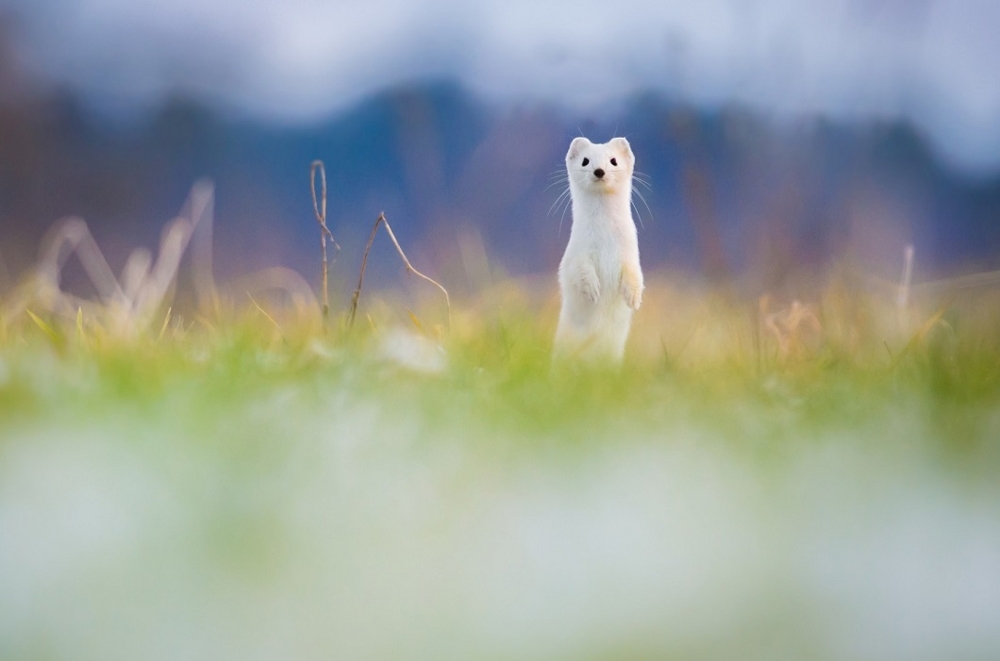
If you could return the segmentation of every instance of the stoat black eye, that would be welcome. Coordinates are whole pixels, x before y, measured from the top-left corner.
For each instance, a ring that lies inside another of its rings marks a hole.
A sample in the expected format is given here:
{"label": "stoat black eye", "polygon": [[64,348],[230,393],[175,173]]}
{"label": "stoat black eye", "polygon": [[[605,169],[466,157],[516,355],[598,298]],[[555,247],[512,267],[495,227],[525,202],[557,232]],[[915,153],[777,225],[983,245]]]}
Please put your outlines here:
{"label": "stoat black eye", "polygon": [[611,157],[610,162],[612,166],[617,166],[617,162],[616,158],[612,158]]}
{"label": "stoat black eye", "polygon": [[582,162],[582,166],[586,166],[589,164],[589,160],[588,158],[584,158]]}

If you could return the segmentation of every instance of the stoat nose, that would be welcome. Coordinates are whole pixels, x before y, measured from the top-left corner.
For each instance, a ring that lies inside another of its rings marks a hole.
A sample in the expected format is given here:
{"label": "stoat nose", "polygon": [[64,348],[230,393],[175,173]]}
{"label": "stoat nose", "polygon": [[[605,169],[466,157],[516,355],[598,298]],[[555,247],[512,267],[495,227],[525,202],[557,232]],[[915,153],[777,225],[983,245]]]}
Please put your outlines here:
{"label": "stoat nose", "polygon": [[599,179],[603,178],[603,177],[605,173],[603,169],[599,168],[594,170],[594,175]]}

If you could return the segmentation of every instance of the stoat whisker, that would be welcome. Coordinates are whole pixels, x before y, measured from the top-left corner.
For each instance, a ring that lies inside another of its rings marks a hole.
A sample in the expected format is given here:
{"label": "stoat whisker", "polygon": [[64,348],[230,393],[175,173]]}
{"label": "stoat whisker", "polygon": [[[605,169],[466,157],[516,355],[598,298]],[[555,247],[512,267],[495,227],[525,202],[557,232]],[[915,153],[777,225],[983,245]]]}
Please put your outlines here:
{"label": "stoat whisker", "polygon": [[557,233],[561,235],[561,229],[565,215],[571,203],[571,190],[568,185],[565,190],[560,193],[556,200],[550,208],[549,215],[552,215],[554,210],[558,212],[560,208],[562,209]]}
{"label": "stoat whisker", "polygon": [[562,191],[550,207],[548,215],[551,215],[557,208],[570,194],[570,188],[567,186],[565,190]]}
{"label": "stoat whisker", "polygon": [[[633,193],[641,200],[652,220],[653,216],[651,209],[647,201],[641,191],[634,188]],[[644,225],[641,216],[639,214],[637,206],[636,208],[637,217],[639,218],[640,225],[644,230]],[[634,201],[632,203],[635,207]]]}
{"label": "stoat whisker", "polygon": [[572,200],[571,196],[567,196],[564,200],[562,211],[560,215],[560,219],[559,226],[557,234],[561,234],[561,228],[567,212],[571,208]]}
{"label": "stoat whisker", "polygon": [[552,188],[561,184],[568,184],[568,176],[561,179],[554,181],[547,186],[546,186],[545,190],[548,190]]}
{"label": "stoat whisker", "polygon": [[633,171],[633,179],[638,183],[640,183],[646,187],[651,190],[651,177],[644,173],[637,171]]}
{"label": "stoat whisker", "polygon": [[630,200],[630,204],[631,208],[635,211],[635,217],[638,219],[640,228],[644,230],[644,224],[641,215],[637,206],[634,201]]}

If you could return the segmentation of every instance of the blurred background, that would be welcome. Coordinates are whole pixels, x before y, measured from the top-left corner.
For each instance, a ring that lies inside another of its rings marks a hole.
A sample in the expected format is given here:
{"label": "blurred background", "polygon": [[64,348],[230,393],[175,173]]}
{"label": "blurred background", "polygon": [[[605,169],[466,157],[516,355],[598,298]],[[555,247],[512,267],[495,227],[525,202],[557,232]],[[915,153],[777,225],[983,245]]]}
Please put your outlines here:
{"label": "blurred background", "polygon": [[[330,226],[342,247],[332,274],[346,282],[357,272],[361,248],[376,215],[384,210],[413,261],[440,276],[453,292],[474,292],[499,276],[555,272],[571,219],[556,202],[562,184],[551,185],[571,138],[582,133],[595,141],[626,135],[653,187],[637,203],[644,268],[680,270],[709,279],[736,279],[754,292],[794,287],[799,272],[842,260],[898,280],[907,243],[916,246],[915,280],[1000,268],[1000,45],[1000,5],[992,0],[709,0],[697,3],[605,2],[367,2],[179,0],[169,3],[135,3],[130,0],[1,0],[0,5],[0,292],[11,285],[34,262],[43,233],[63,215],[81,215],[117,271],[135,245],[156,246],[162,226],[177,214],[193,182],[205,176],[216,182],[215,269],[224,278],[275,265],[290,266],[316,283],[320,260],[308,184],[309,163],[324,159],[330,186]],[[373,260],[373,278],[398,278],[397,260]]]}

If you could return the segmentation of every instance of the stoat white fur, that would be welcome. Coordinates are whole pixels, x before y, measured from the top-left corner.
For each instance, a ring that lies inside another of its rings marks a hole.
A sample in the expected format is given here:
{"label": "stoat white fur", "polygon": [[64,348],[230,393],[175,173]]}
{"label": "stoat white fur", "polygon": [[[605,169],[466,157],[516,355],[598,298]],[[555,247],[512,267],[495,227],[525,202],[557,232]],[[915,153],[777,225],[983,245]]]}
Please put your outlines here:
{"label": "stoat white fur", "polygon": [[637,231],[631,212],[632,178],[635,158],[626,138],[615,138],[604,144],[594,144],[584,137],[573,139],[565,158],[572,203],[572,224],[569,240],[559,267],[561,308],[555,340],[555,356],[610,362],[621,362],[634,311],[640,307],[644,286],[639,257]]}

